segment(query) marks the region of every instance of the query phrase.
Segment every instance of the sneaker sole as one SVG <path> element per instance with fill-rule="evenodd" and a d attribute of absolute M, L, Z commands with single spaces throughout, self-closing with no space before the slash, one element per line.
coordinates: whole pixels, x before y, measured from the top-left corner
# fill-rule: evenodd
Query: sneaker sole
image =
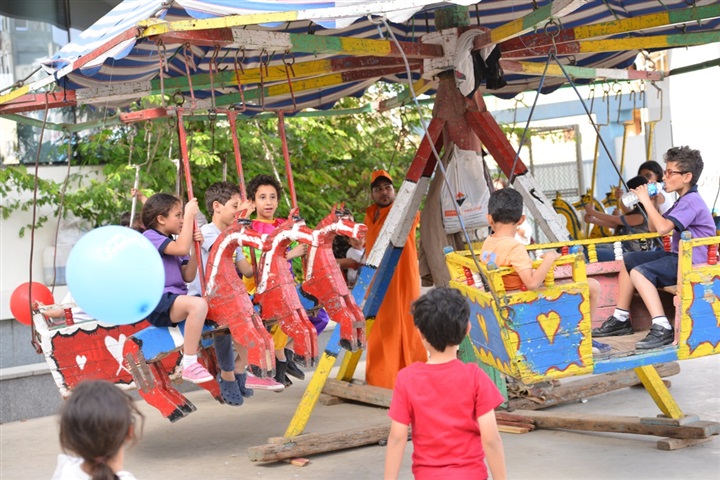
<path fill-rule="evenodd" d="M 643 345 L 636 344 L 635 346 L 636 350 L 648 350 L 661 348 L 666 347 L 672 345 L 672 341 L 667 342 L 669 343 L 665 343 L 658 345 L 647 346 Z"/>
<path fill-rule="evenodd" d="M 246 382 L 246 388 L 248 388 L 254 390 L 274 391 L 277 392 L 282 391 L 286 388 L 284 386 L 280 385 L 276 387 L 261 385 L 248 385 Z"/>
<path fill-rule="evenodd" d="M 182 377 L 183 381 L 184 381 L 196 384 L 205 383 L 215 379 L 211 375 L 210 377 L 197 379 L 192 379 L 184 377 Z"/>
<path fill-rule="evenodd" d="M 635 333 L 633 330 L 629 330 L 631 331 L 623 331 L 604 333 L 597 332 L 597 334 L 594 330 L 592 333 L 592 337 L 595 338 L 600 338 L 616 336 L 624 336 L 631 335 Z"/>

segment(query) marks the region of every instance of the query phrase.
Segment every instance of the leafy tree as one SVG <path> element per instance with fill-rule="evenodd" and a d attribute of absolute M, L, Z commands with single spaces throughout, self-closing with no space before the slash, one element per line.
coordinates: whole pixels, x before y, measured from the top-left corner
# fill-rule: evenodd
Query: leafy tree
<path fill-rule="evenodd" d="M 372 171 L 377 168 L 386 168 L 398 181 L 404 176 L 421 137 L 419 118 L 413 107 L 383 113 L 371 112 L 356 115 L 294 118 L 289 115 L 285 120 L 290 159 L 298 203 L 309 225 L 313 225 L 326 215 L 333 204 L 343 202 L 359 217 L 370 202 L 368 182 Z M 70 212 L 98 226 L 119 222 L 122 213 L 131 210 L 130 190 L 134 182 L 136 166 L 139 166 L 140 188 L 147 196 L 158 191 L 175 192 L 178 167 L 173 160 L 180 157 L 177 129 L 167 120 L 96 130 L 81 138 L 66 138 L 73 146 L 73 165 L 101 166 L 103 178 L 99 179 L 90 174 L 75 174 L 68 178 L 62 205 L 62 215 Z M 187 115 L 185 123 L 194 193 L 204 210 L 204 191 L 210 184 L 222 179 L 225 170 L 229 181 L 238 182 L 228 121 L 222 117 L 212 120 Z M 238 131 L 245 182 L 261 172 L 276 175 L 285 187 L 286 200 L 277 214 L 286 216 L 290 199 L 277 118 L 261 116 L 248 120 L 238 117 Z M 33 191 L 34 175 L 24 166 L 11 165 L 0 169 L 0 192 L 5 200 L 1 206 L 3 218 L 7 218 L 14 210 L 27 211 L 32 207 L 32 200 L 22 201 L 12 192 Z M 392 95 L 400 89 L 397 85 L 379 84 L 361 99 L 346 98 L 337 103 L 335 109 L 353 108 Z M 52 206 L 59 214 L 64 182 L 38 180 L 38 204 Z M 142 101 L 135 109 L 151 108 L 160 99 L 151 97 Z M 56 146 L 54 158 L 67 157 L 67 143 Z M 179 172 L 181 195 L 185 194 L 183 172 Z M 40 217 L 35 226 L 42 226 L 48 218 Z"/>

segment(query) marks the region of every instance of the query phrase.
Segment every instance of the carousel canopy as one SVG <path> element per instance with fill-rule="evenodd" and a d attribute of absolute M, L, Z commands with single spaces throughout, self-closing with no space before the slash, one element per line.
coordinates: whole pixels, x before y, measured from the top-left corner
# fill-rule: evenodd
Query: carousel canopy
<path fill-rule="evenodd" d="M 639 52 L 720 41 L 720 6 L 716 0 L 526 0 L 444 1 L 431 0 L 349 1 L 322 2 L 294 0 L 235 1 L 231 0 L 125 0 L 43 64 L 47 77 L 0 96 L 0 114 L 83 104 L 121 107 L 149 95 L 165 94 L 173 104 L 188 103 L 198 109 L 235 107 L 250 115 L 265 110 L 297 111 L 308 108 L 329 109 L 340 97 L 359 96 L 376 81 L 407 82 L 408 68 L 417 92 L 432 92 L 437 73 L 457 66 L 458 46 L 464 38 L 469 50 L 482 52 L 483 58 L 497 44 L 501 53 L 500 63 L 507 85 L 491 92 L 506 97 L 537 88 L 549 54 L 555 54 L 573 77 L 587 81 L 610 79 L 662 79 L 663 72 L 632 70 L 632 66 Z M 461 15 L 460 27 L 437 32 L 436 20 L 442 29 L 447 27 L 449 7 L 464 7 L 469 15 Z M 567 82 L 559 68 L 548 69 L 544 91 L 553 89 Z M 473 30 L 469 43 L 463 33 Z"/>

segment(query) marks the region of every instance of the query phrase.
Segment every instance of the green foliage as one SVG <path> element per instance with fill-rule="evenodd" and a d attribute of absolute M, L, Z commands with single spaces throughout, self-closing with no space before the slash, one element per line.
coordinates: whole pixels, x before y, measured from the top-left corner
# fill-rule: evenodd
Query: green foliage
<path fill-rule="evenodd" d="M 407 111 L 373 112 L 354 115 L 294 118 L 288 115 L 285 120 L 290 159 L 298 204 L 309 225 L 314 225 L 327 214 L 333 204 L 345 202 L 360 222 L 370 201 L 369 182 L 371 172 L 378 167 L 388 170 L 399 183 L 412 160 L 421 135 L 418 115 L 411 107 Z M 102 167 L 100 179 L 92 173 L 74 174 L 69 178 L 63 203 L 63 213 L 71 212 L 97 226 L 118 222 L 122 213 L 131 210 L 130 191 L 138 169 L 140 190 L 148 196 L 155 192 L 176 192 L 177 167 L 172 159 L 180 158 L 177 130 L 165 120 L 93 131 L 81 139 L 64 140 L 73 142 L 73 165 Z M 189 116 L 186 121 L 193 192 L 204 211 L 204 191 L 210 184 L 222 180 L 226 168 L 228 181 L 238 182 L 229 123 L 222 117 L 213 121 Z M 276 116 L 248 120 L 238 117 L 238 132 L 245 183 L 261 172 L 278 177 L 286 190 L 277 216 L 286 216 L 289 210 L 290 195 Z M 0 170 L 0 192 L 3 196 L 2 215 L 6 219 L 14 210 L 27 211 L 32 207 L 32 200 L 16 200 L 21 192 L 33 192 L 34 176 L 23 166 L 7 166 Z M 39 180 L 37 203 L 54 207 L 57 215 L 61 201 L 62 182 Z M 397 86 L 380 85 L 361 99 L 347 98 L 337 103 L 336 109 L 353 108 L 395 93 Z M 185 196 L 184 172 L 180 172 L 180 195 Z M 57 146 L 57 151 L 68 152 L 66 143 Z M 48 219 L 44 215 L 35 225 L 42 226 Z M 152 107 L 151 99 L 136 108 Z"/>

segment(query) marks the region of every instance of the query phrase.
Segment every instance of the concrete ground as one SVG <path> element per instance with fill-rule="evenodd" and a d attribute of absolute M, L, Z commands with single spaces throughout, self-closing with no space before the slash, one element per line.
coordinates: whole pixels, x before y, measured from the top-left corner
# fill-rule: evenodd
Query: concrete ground
<path fill-rule="evenodd" d="M 265 444 L 269 437 L 282 435 L 307 384 L 307 379 L 282 393 L 258 392 L 241 407 L 220 406 L 203 390 L 186 394 L 199 410 L 186 418 L 172 425 L 144 402 L 138 402 L 146 418 L 143 439 L 127 453 L 125 466 L 141 480 L 158 479 L 198 479 L 373 479 L 382 478 L 385 448 L 377 445 L 313 456 L 306 467 L 297 467 L 285 463 L 259 464 L 248 461 L 247 447 Z M 656 437 L 633 435 L 537 430 L 524 435 L 502 434 L 510 479 L 716 479 L 720 471 L 720 437 L 705 444 L 671 452 L 658 450 L 655 445 Z M 9 480 L 24 479 L 47 479 L 52 475 L 59 450 L 57 436 L 57 416 L 51 416 L 0 425 L 0 478 Z M 720 355 L 681 363 L 681 373 L 671 378 L 673 395 L 685 413 L 696 413 L 704 420 L 720 421 Z M 594 397 L 583 403 L 574 403 L 547 410 L 565 412 L 655 416 L 659 411 L 643 388 L 636 387 Z M 346 403 L 332 406 L 317 405 L 305 433 L 335 432 L 350 428 L 375 425 L 388 421 L 385 409 Z M 411 447 L 409 443 L 401 478 L 410 479 Z M 359 369 L 355 376 L 360 378 L 363 372 Z"/>

